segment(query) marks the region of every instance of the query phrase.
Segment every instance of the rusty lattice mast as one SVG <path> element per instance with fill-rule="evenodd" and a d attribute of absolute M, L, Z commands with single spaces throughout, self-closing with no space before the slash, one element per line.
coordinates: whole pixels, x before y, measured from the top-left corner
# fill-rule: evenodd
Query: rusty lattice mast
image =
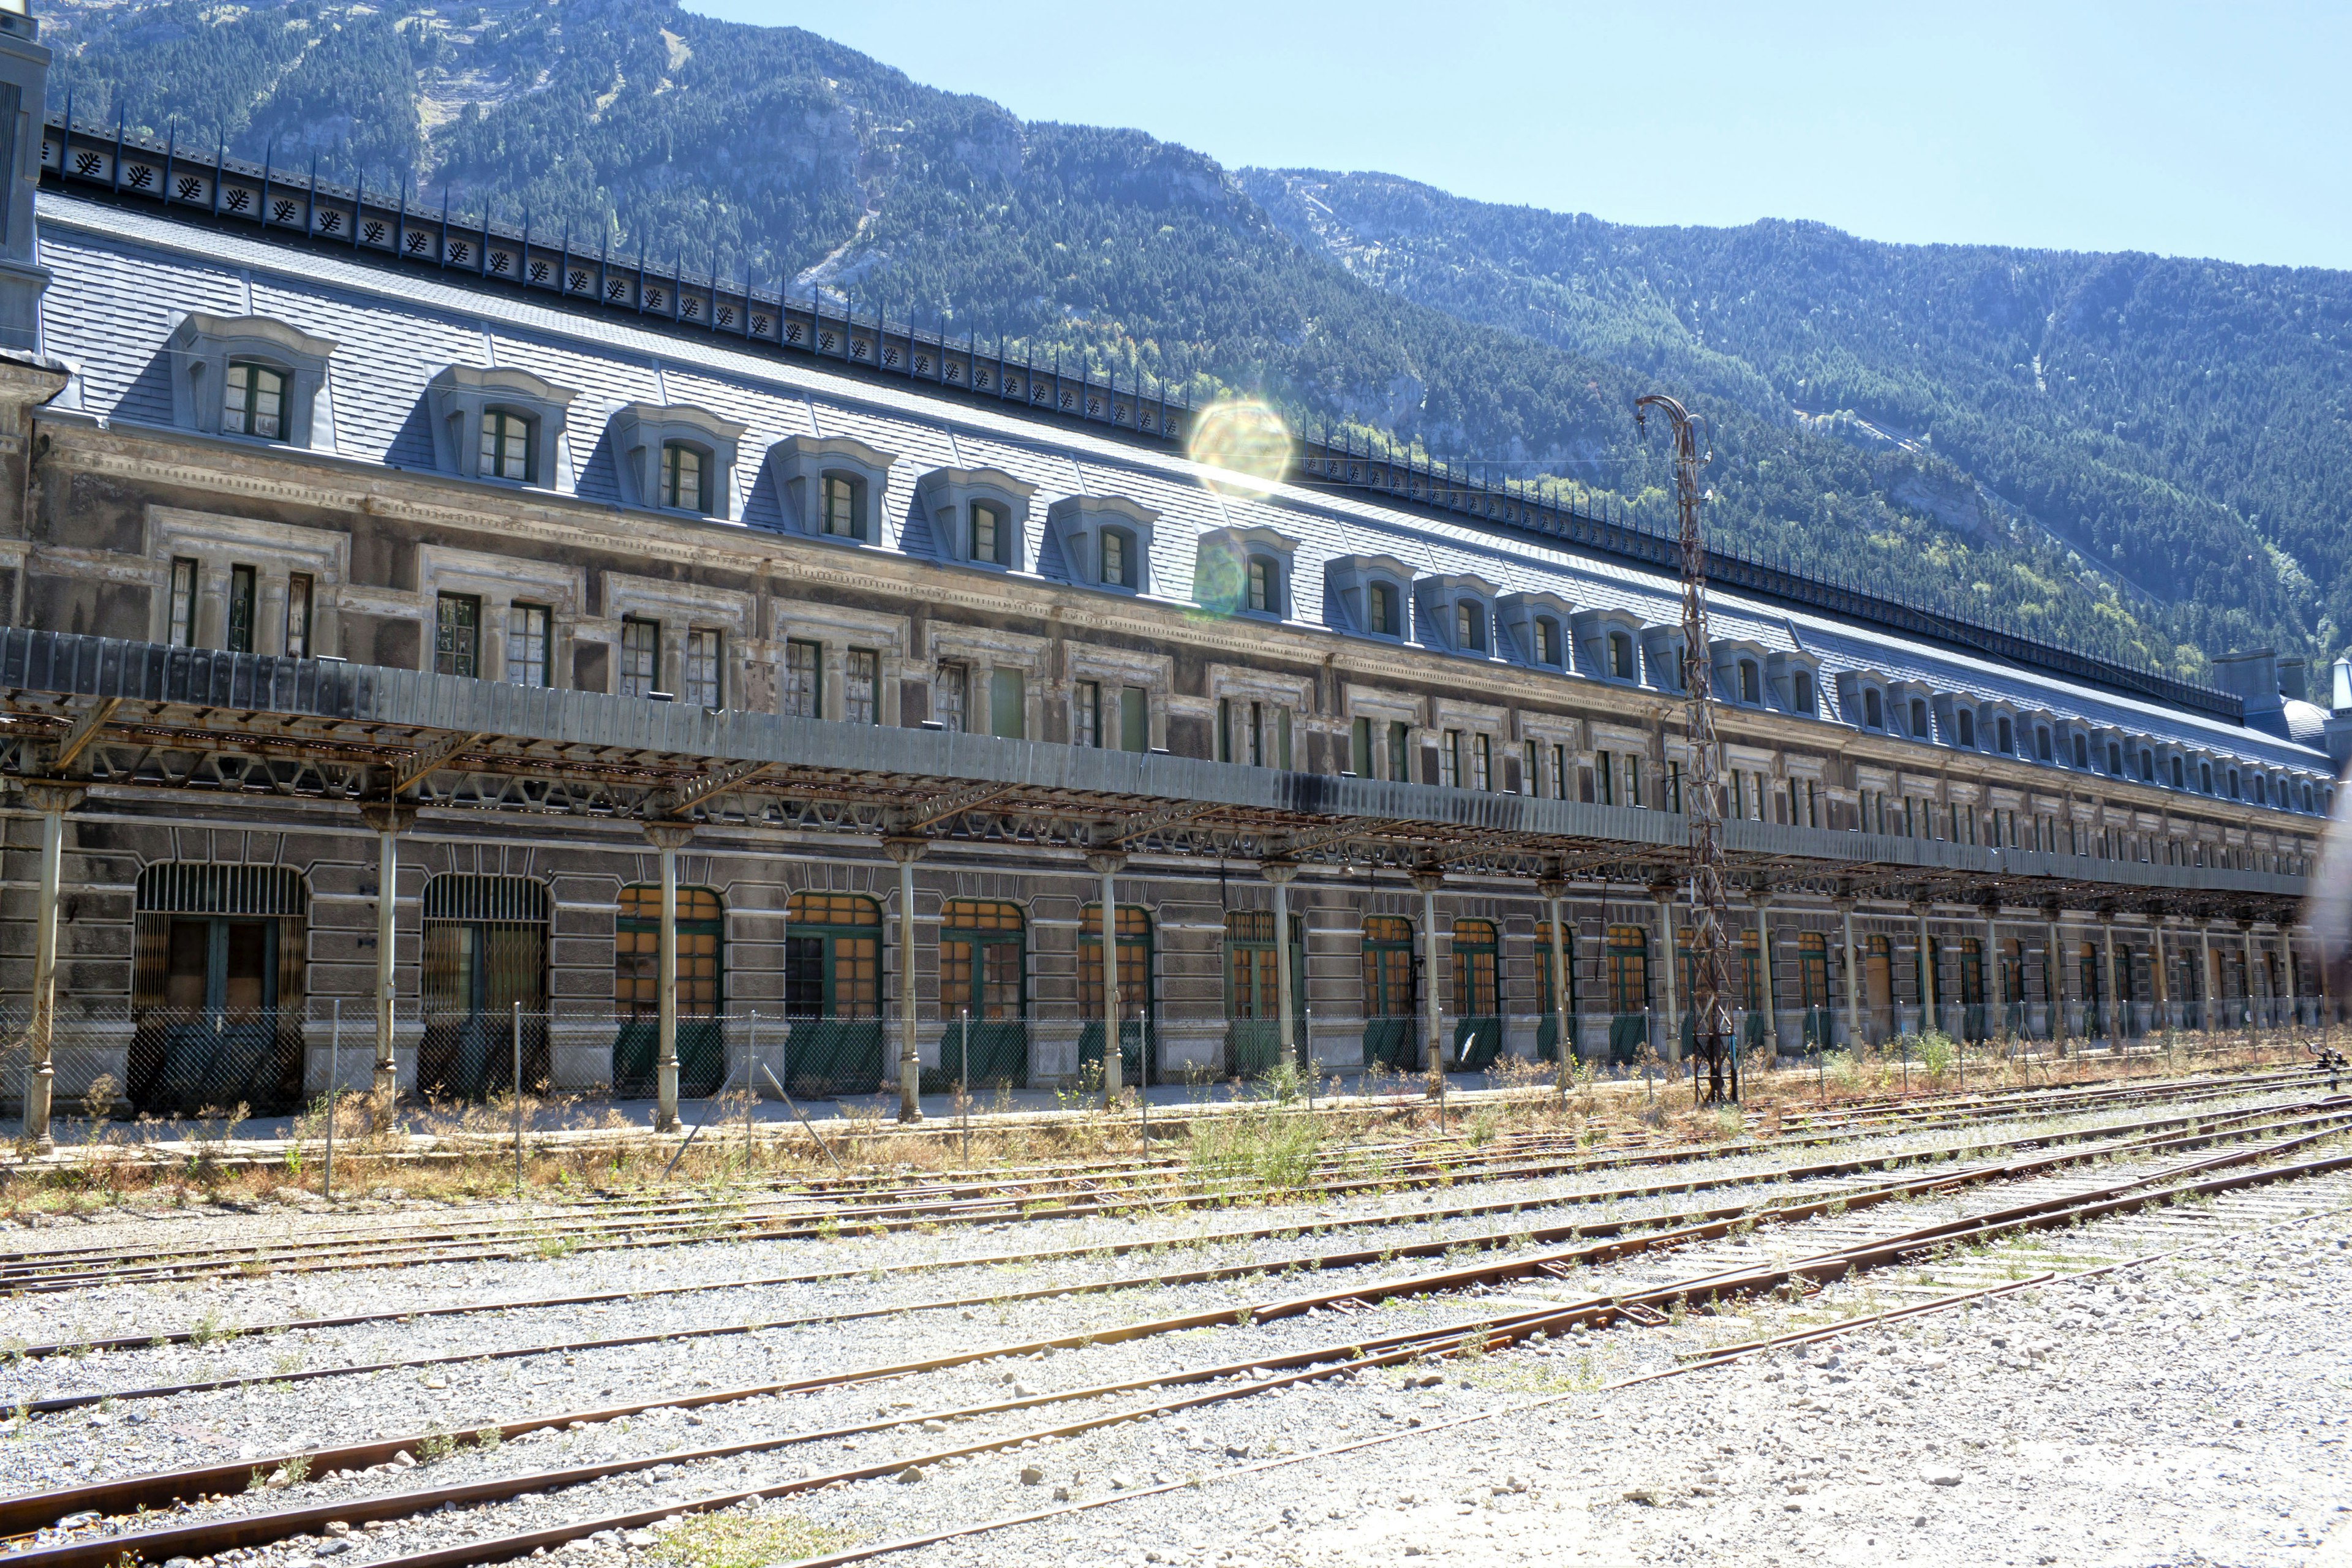
<path fill-rule="evenodd" d="M 1695 1090 L 1705 1103 L 1737 1102 L 1739 1091 L 1726 994 L 1725 899 L 1721 837 L 1722 806 L 1720 756 L 1711 701 L 1711 647 L 1706 618 L 1705 548 L 1700 528 L 1699 470 L 1705 459 L 1698 450 L 1694 422 L 1679 402 L 1661 394 L 1637 398 L 1636 426 L 1645 426 L 1648 409 L 1660 408 L 1672 425 L 1683 601 L 1683 669 L 1687 755 L 1681 802 L 1688 830 L 1687 932 L 1690 983 L 1689 1015 L 1693 1021 Z M 1700 1061 L 1705 1062 L 1706 1081 L 1703 1091 L 1696 1084 Z M 1679 956 L 1670 952 L 1665 960 L 1671 967 Z"/>

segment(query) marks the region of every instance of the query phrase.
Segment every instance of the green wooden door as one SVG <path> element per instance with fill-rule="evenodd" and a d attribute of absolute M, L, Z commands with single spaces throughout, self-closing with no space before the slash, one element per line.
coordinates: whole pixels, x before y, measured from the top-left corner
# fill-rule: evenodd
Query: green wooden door
<path fill-rule="evenodd" d="M 701 1099 L 717 1093 L 726 1076 L 723 1017 L 724 909 L 717 894 L 708 889 L 680 888 L 676 910 L 677 1048 L 680 1096 Z M 615 1008 L 620 1016 L 612 1050 L 612 1083 L 615 1096 L 643 1098 L 655 1092 L 659 1036 L 659 884 L 636 884 L 622 888 L 615 928 Z"/>
<path fill-rule="evenodd" d="M 1149 913 L 1139 906 L 1119 906 L 1117 912 L 1118 968 L 1122 1084 L 1143 1085 L 1157 1079 L 1146 1075 L 1157 1054 L 1152 1047 L 1151 930 Z M 1104 1058 L 1104 993 L 1101 952 L 1101 910 L 1094 903 L 1083 911 L 1079 942 L 1080 1006 L 1084 1020 L 1079 1047 L 1079 1064 L 1100 1066 Z"/>
<path fill-rule="evenodd" d="M 1399 917 L 1372 916 L 1364 921 L 1362 952 L 1365 1017 L 1363 1053 L 1367 1069 L 1376 1066 L 1396 1071 L 1410 1070 L 1414 1061 L 1414 988 L 1413 931 L 1410 921 Z"/>
<path fill-rule="evenodd" d="M 798 893 L 788 903 L 785 977 L 787 1086 L 793 1094 L 811 1099 L 877 1093 L 884 1079 L 884 1036 L 881 1011 L 882 928 L 879 904 L 864 896 L 835 893 Z"/>
<path fill-rule="evenodd" d="M 942 1085 L 962 1084 L 978 1090 L 1026 1087 L 1029 1072 L 1025 973 L 1025 921 L 1018 905 L 995 900 L 955 900 L 943 907 L 940 952 L 942 1043 L 936 1080 Z"/>
<path fill-rule="evenodd" d="M 1500 1011 L 1498 934 L 1492 921 L 1458 918 L 1453 924 L 1450 944 L 1454 1005 L 1456 1009 L 1454 1051 L 1457 1070 L 1477 1072 L 1490 1068 L 1500 1053 L 1502 1032 Z"/>
<path fill-rule="evenodd" d="M 1226 1059 L 1229 1073 L 1255 1078 L 1272 1070 L 1281 1058 L 1277 955 L 1272 910 L 1229 910 L 1225 931 L 1227 1018 Z M 1304 1002 L 1303 919 L 1291 915 L 1288 961 L 1291 966 L 1294 1037 L 1304 1050 L 1306 1038 Z"/>

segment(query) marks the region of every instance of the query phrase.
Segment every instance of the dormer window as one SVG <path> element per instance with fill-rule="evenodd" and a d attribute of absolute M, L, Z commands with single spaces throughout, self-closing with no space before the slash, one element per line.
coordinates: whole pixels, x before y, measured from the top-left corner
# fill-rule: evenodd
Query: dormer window
<path fill-rule="evenodd" d="M 1739 693 L 1741 701 L 1750 705 L 1761 705 L 1761 674 L 1758 663 L 1752 659 L 1741 659 L 1738 666 Z"/>
<path fill-rule="evenodd" d="M 2237 769 L 2231 769 L 2228 773 L 2228 793 L 2230 799 L 2241 799 L 2241 776 Z"/>
<path fill-rule="evenodd" d="M 1129 536 L 1120 530 L 1108 529 L 1101 534 L 1099 582 L 1106 586 L 1129 587 L 1133 586 L 1130 567 L 1131 542 Z"/>
<path fill-rule="evenodd" d="M 481 477 L 530 483 L 533 467 L 533 434 L 530 423 L 525 416 L 504 409 L 486 409 L 481 416 L 478 472 Z"/>
<path fill-rule="evenodd" d="M 1793 703 L 1796 711 L 1810 715 L 1816 712 L 1816 703 L 1811 671 L 1801 668 L 1794 670 L 1791 677 Z"/>
<path fill-rule="evenodd" d="M 2210 763 L 2200 763 L 2200 791 L 2210 795 L 2214 793 L 2213 773 Z"/>
<path fill-rule="evenodd" d="M 1869 688 L 1864 689 L 1864 720 L 1866 728 L 1881 730 L 1885 729 L 1885 716 L 1881 695 L 1875 688 Z"/>
<path fill-rule="evenodd" d="M 1251 612 L 1262 614 L 1277 613 L 1280 607 L 1279 564 L 1269 557 L 1252 556 L 1247 563 L 1246 606 Z"/>
<path fill-rule="evenodd" d="M 1930 738 L 1928 705 L 1925 699 L 1914 698 L 1909 702 L 1911 738 L 1924 741 Z"/>
<path fill-rule="evenodd" d="M 1484 652 L 1486 647 L 1486 616 L 1483 605 L 1473 598 L 1457 601 L 1456 614 L 1457 649 L 1466 652 Z"/>
<path fill-rule="evenodd" d="M 1561 663 L 1559 624 L 1549 617 L 1538 617 L 1534 622 L 1535 661 L 1540 665 L 1558 666 Z"/>
<path fill-rule="evenodd" d="M 2014 754 L 2014 731 L 2012 721 L 2007 716 L 1997 717 L 1996 749 L 2003 754 Z"/>
<path fill-rule="evenodd" d="M 2118 742 L 2109 742 L 2106 748 L 2107 755 L 2106 770 L 2111 776 L 2121 776 L 2124 771 L 2122 748 Z"/>
<path fill-rule="evenodd" d="M 2078 733 L 2073 736 L 2073 749 L 2074 765 L 2078 769 L 2087 770 L 2089 766 L 2088 750 L 2086 737 Z"/>
<path fill-rule="evenodd" d="M 1621 631 L 1611 633 L 1608 639 L 1610 660 L 1610 671 L 1612 677 L 1620 679 L 1632 680 L 1637 679 L 1633 640 L 1629 634 Z"/>
<path fill-rule="evenodd" d="M 991 502 L 976 501 L 970 505 L 969 558 L 978 562 L 1009 565 L 1010 533 L 1008 520 L 1003 508 Z"/>
<path fill-rule="evenodd" d="M 2185 789 L 2185 772 L 2183 760 L 2178 756 L 2170 758 L 2170 775 L 2172 787 L 2176 789 Z"/>
<path fill-rule="evenodd" d="M 2145 782 L 2154 782 L 2156 775 L 2153 753 L 2144 747 L 2139 753 L 2139 776 Z"/>
<path fill-rule="evenodd" d="M 860 541 L 866 537 L 864 522 L 863 487 L 855 477 L 829 472 L 822 479 L 822 531 L 828 536 Z"/>
<path fill-rule="evenodd" d="M 2266 776 L 2257 773 L 2252 776 L 2252 798 L 2255 804 L 2267 805 L 2266 784 Z"/>
<path fill-rule="evenodd" d="M 702 450 L 690 445 L 676 441 L 666 443 L 661 449 L 659 503 L 666 508 L 707 514 L 709 510 L 709 466 Z"/>
<path fill-rule="evenodd" d="M 1975 723 L 1973 714 L 1966 709 L 1960 709 L 1956 713 L 1956 728 L 1958 742 L 1961 747 L 1973 748 L 1976 744 Z"/>
<path fill-rule="evenodd" d="M 275 441 L 283 437 L 287 379 L 283 372 L 253 361 L 231 361 L 224 384 L 222 432 Z"/>
<path fill-rule="evenodd" d="M 2036 747 L 2038 760 L 2045 763 L 2051 763 L 2053 759 L 2052 731 L 2046 728 L 2036 728 Z"/>
<path fill-rule="evenodd" d="M 1401 637 L 1399 615 L 1399 595 L 1392 586 L 1384 583 L 1371 583 L 1367 589 L 1367 611 L 1368 629 L 1378 636 Z"/>

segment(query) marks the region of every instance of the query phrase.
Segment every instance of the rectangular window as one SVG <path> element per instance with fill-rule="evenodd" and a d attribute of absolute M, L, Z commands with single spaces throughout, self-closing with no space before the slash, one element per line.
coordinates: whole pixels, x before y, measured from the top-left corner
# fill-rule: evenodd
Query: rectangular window
<path fill-rule="evenodd" d="M 1006 542 L 1003 515 L 998 507 L 983 502 L 973 502 L 970 508 L 970 558 L 975 561 L 1001 564 L 1006 563 L 1003 550 Z"/>
<path fill-rule="evenodd" d="M 1130 753 L 1142 754 L 1150 751 L 1150 708 L 1148 689 L 1129 686 L 1122 689 L 1120 702 L 1121 749 Z"/>
<path fill-rule="evenodd" d="M 473 678 L 478 671 L 480 600 L 475 596 L 445 593 L 438 595 L 434 669 L 439 674 Z"/>
<path fill-rule="evenodd" d="M 1387 778 L 1401 782 L 1412 782 L 1409 762 L 1411 737 L 1410 726 L 1406 722 L 1399 721 L 1389 723 Z"/>
<path fill-rule="evenodd" d="M 1247 564 L 1247 606 L 1253 612 L 1268 614 L 1275 606 L 1275 595 L 1272 574 L 1272 563 L 1262 558 L 1252 558 Z"/>
<path fill-rule="evenodd" d="M 1683 811 L 1682 779 L 1680 762 L 1669 762 L 1667 765 L 1667 810 L 1679 815 Z"/>
<path fill-rule="evenodd" d="M 1389 584 L 1375 583 L 1368 586 L 1368 629 L 1377 635 L 1398 636 L 1395 592 Z"/>
<path fill-rule="evenodd" d="M 1247 760 L 1252 766 L 1264 766 L 1266 762 L 1265 705 L 1252 701 L 1247 708 Z"/>
<path fill-rule="evenodd" d="M 880 658 L 877 650 L 851 648 L 845 651 L 844 662 L 845 689 L 843 709 L 844 721 L 855 724 L 877 724 L 880 721 L 879 678 Z"/>
<path fill-rule="evenodd" d="M 307 658 L 312 656 L 311 629 L 314 579 L 307 574 L 292 574 L 289 578 L 282 650 L 288 658 Z"/>
<path fill-rule="evenodd" d="M 708 479 L 703 454 L 697 448 L 679 443 L 667 443 L 662 449 L 661 503 L 670 509 L 703 512 L 709 510 Z"/>
<path fill-rule="evenodd" d="M 1551 775 L 1554 798 L 1564 800 L 1569 799 L 1571 770 L 1569 761 L 1568 749 L 1564 743 L 1555 743 L 1551 749 Z"/>
<path fill-rule="evenodd" d="M 1023 672 L 1000 667 L 992 671 L 991 679 L 992 733 L 1000 738 L 1021 739 L 1025 737 L 1025 684 Z"/>
<path fill-rule="evenodd" d="M 194 647 L 198 565 L 196 560 L 176 557 L 172 563 L 170 595 L 170 617 L 166 639 L 169 647 Z"/>
<path fill-rule="evenodd" d="M 823 479 L 823 527 L 825 534 L 837 537 L 862 538 L 856 482 L 846 476 L 828 475 Z"/>
<path fill-rule="evenodd" d="M 1525 741 L 1523 747 L 1521 792 L 1530 797 L 1539 797 L 1541 794 L 1539 767 L 1540 747 L 1534 740 Z"/>
<path fill-rule="evenodd" d="M 625 616 L 622 625 L 620 694 L 625 697 L 649 697 L 660 689 L 660 624 L 654 620 Z"/>
<path fill-rule="evenodd" d="M 688 703 L 707 709 L 719 709 L 724 706 L 720 631 L 715 629 L 693 628 L 687 635 L 685 652 L 684 697 Z"/>
<path fill-rule="evenodd" d="M 936 719 L 949 732 L 963 732 L 967 730 L 970 689 L 970 667 L 961 664 L 941 664 L 936 681 L 935 697 Z"/>
<path fill-rule="evenodd" d="M 811 719 L 822 719 L 823 646 L 814 641 L 793 640 L 786 643 L 782 711 L 786 716 Z"/>
<path fill-rule="evenodd" d="M 1444 732 L 1444 743 L 1440 751 L 1441 784 L 1447 787 L 1459 787 L 1462 780 L 1462 735 L 1460 731 L 1449 730 Z"/>
<path fill-rule="evenodd" d="M 1548 665 L 1558 664 L 1559 658 L 1555 625 L 1551 620 L 1538 617 L 1534 623 L 1535 657 L 1538 663 Z"/>
<path fill-rule="evenodd" d="M 1107 531 L 1101 536 L 1101 563 L 1100 582 L 1111 585 L 1126 585 L 1128 582 L 1126 538 L 1121 533 Z"/>
<path fill-rule="evenodd" d="M 1613 804 L 1614 785 L 1614 758 L 1612 752 L 1602 751 L 1595 752 L 1594 773 L 1596 791 L 1595 799 L 1597 804 L 1609 805 Z"/>
<path fill-rule="evenodd" d="M 551 685 L 551 611 L 543 605 L 510 605 L 509 608 L 506 647 L 506 678 L 509 684 L 543 689 Z"/>
<path fill-rule="evenodd" d="M 1493 790 L 1492 747 L 1491 737 L 1482 733 L 1472 737 L 1473 774 L 1471 787 L 1482 791 Z"/>
<path fill-rule="evenodd" d="M 1372 720 L 1359 716 L 1352 721 L 1350 762 L 1359 776 L 1369 779 L 1378 777 L 1372 746 Z"/>
<path fill-rule="evenodd" d="M 1274 762 L 1276 768 L 1286 772 L 1292 770 L 1292 717 L 1290 710 L 1286 706 L 1277 708 L 1275 712 L 1276 746 Z"/>
<path fill-rule="evenodd" d="M 482 416 L 478 453 L 478 473 L 481 476 L 525 483 L 530 479 L 531 433 L 528 420 L 504 410 L 485 410 Z"/>
<path fill-rule="evenodd" d="M 1636 754 L 1627 754 L 1625 761 L 1625 776 L 1626 782 L 1625 805 L 1638 809 L 1644 804 L 1642 791 L 1641 757 Z"/>
<path fill-rule="evenodd" d="M 1101 698 L 1099 682 L 1081 679 L 1074 684 L 1071 710 L 1071 740 L 1073 744 L 1082 747 L 1096 748 L 1101 746 Z"/>
<path fill-rule="evenodd" d="M 257 573 L 253 566 L 236 565 L 231 568 L 226 631 L 226 649 L 234 653 L 249 653 L 253 651 Z"/>

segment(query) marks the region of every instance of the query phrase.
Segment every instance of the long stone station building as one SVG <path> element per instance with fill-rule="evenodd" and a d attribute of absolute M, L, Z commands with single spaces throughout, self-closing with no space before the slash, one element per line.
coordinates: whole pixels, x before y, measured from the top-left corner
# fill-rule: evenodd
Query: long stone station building
<path fill-rule="evenodd" d="M 1280 475 L 1253 480 L 1188 456 L 1216 420 L 1150 383 L 1083 374 L 483 224 L 39 114 L 41 47 L 13 17 L 0 51 L 21 88 L 0 279 L 0 771 L 9 785 L 1 979 L 27 1121 L 104 1087 L 152 1115 L 293 1105 L 330 1080 L 462 1098 L 525 1081 L 677 1100 L 769 1073 L 808 1094 L 945 1082 L 1068 1084 L 1102 1060 L 1106 1013 L 1122 1017 L 1119 1080 L 1255 1073 L 1299 1049 L 1323 1072 L 1554 1057 L 1675 1058 L 1689 986 L 1675 952 L 1685 763 L 1677 586 L 1667 540 L 1357 445 L 1292 441 Z M 2219 661 L 2219 689 L 2167 679 L 1717 552 L 1712 619 L 1745 1048 L 1787 1054 L 1921 1030 L 2104 1041 L 2160 1026 L 2315 1017 L 2330 1005 L 2293 929 L 2352 721 L 2345 669 L 2315 706 L 2301 663 L 2254 651 Z"/>

